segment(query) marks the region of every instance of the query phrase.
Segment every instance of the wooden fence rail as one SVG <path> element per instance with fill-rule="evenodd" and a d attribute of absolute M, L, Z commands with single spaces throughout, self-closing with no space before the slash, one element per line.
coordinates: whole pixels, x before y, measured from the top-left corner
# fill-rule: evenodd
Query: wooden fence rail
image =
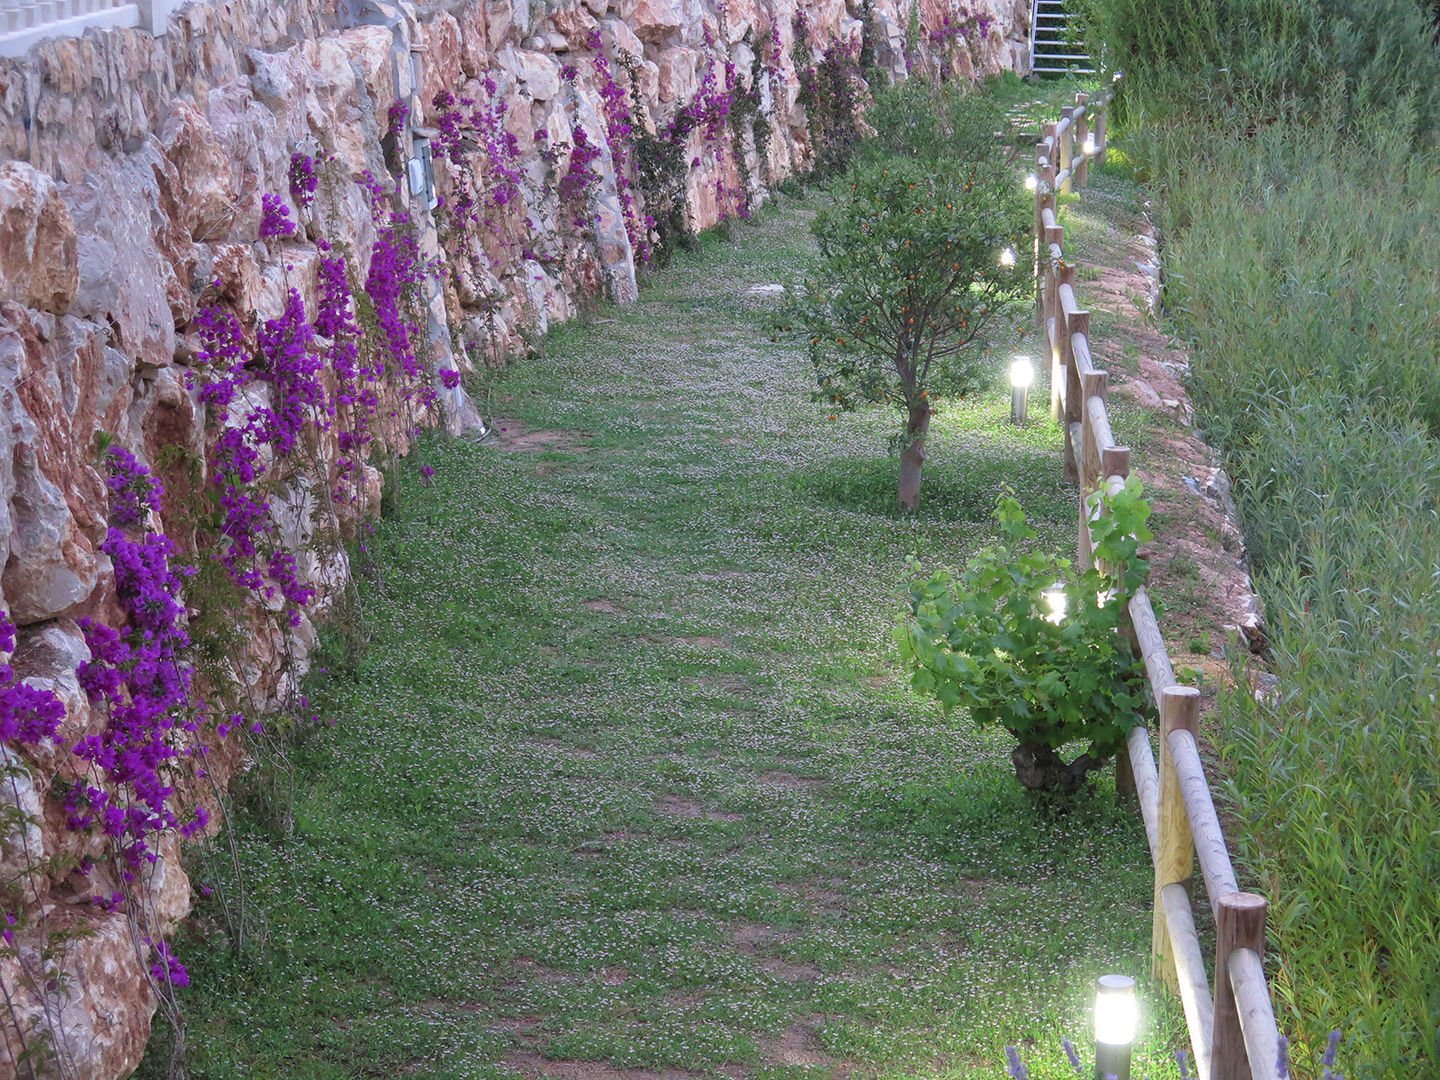
<path fill-rule="evenodd" d="M 1137 727 L 1128 736 L 1126 753 L 1154 864 L 1153 973 L 1180 996 L 1200 1080 L 1278 1080 L 1279 1036 L 1263 966 L 1266 905 L 1264 897 L 1239 890 L 1197 744 L 1199 691 L 1178 683 L 1148 595 L 1142 587 L 1130 601 L 1128 634 L 1141 655 L 1159 714 L 1158 765 L 1147 728 Z M 1063 228 L 1057 221 L 1056 197 L 1086 187 L 1089 160 L 1106 152 L 1106 111 L 1114 90 L 1092 100 L 1080 93 L 1058 122 L 1046 124 L 1037 147 L 1034 178 L 1037 321 L 1051 354 L 1051 416 L 1063 424 L 1065 474 L 1078 485 L 1078 553 L 1081 568 L 1091 565 L 1093 546 L 1091 527 L 1100 509 L 1086 498 L 1093 492 L 1119 490 L 1130 472 L 1130 450 L 1115 443 L 1107 410 L 1108 372 L 1096 366 L 1089 343 L 1090 313 L 1080 307 L 1075 292 L 1075 268 L 1063 255 Z M 1217 931 L 1212 983 L 1207 971 L 1191 908 L 1190 883 L 1197 860 Z"/>

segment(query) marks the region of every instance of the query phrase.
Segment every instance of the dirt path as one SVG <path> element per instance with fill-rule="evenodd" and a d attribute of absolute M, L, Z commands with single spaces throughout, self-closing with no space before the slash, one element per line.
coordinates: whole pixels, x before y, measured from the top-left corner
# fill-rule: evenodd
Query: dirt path
<path fill-rule="evenodd" d="M 1192 425 L 1193 413 L 1183 383 L 1188 367 L 1185 351 L 1167 339 L 1157 324 L 1159 266 L 1154 233 L 1147 219 L 1143 190 L 1112 170 L 1093 172 L 1091 186 L 1061 211 L 1061 221 L 1067 228 L 1067 254 L 1078 266 L 1077 301 L 1092 311 L 1091 347 L 1097 364 L 1111 372 L 1111 408 L 1116 438 L 1133 446 L 1135 468 L 1152 500 L 1155 539 L 1146 549 L 1152 569 L 1151 590 L 1167 607 L 1161 626 L 1177 670 L 1190 669 L 1184 681 L 1198 682 L 1208 701 L 1229 670 L 1225 655 L 1231 633 L 1238 633 L 1241 648 L 1258 650 L 1263 643 L 1263 629 L 1248 574 L 1228 483 L 1215 454 Z"/>

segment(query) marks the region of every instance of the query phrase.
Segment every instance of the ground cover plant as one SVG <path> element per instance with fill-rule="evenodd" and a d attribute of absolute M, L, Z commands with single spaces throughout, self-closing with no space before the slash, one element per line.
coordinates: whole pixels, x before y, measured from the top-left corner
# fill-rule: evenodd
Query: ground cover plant
<path fill-rule="evenodd" d="M 1233 843 L 1272 903 L 1272 973 L 1282 1024 L 1297 1036 L 1296 1071 L 1312 1069 L 1332 1026 L 1346 1029 L 1353 1077 L 1407 1077 L 1440 1073 L 1440 810 L 1434 796 L 1440 749 L 1435 726 L 1437 602 L 1440 388 L 1434 359 L 1440 342 L 1440 286 L 1433 266 L 1440 220 L 1440 162 L 1428 136 L 1437 115 L 1428 101 L 1440 64 L 1419 7 L 1398 2 L 1361 7 L 1295 5 L 1319 30 L 1304 41 L 1330 73 L 1330 87 L 1259 89 L 1215 114 L 1216 97 L 1168 77 L 1140 78 L 1126 89 L 1132 114 L 1153 120 L 1124 134 L 1123 147 L 1161 190 L 1166 234 L 1166 316 L 1192 349 L 1192 384 L 1201 422 L 1223 450 L 1232 475 L 1265 607 L 1273 690 L 1244 673 L 1223 704 Z M 1266 63 L 1264 44 L 1225 36 L 1212 63 L 1242 71 Z M 1354 35 L 1373 30 L 1399 42 L 1357 52 Z M 1200 34 L 1200 24 L 1181 18 L 1165 33 Z M 1095 4 L 1118 18 L 1124 4 Z"/>
<path fill-rule="evenodd" d="M 191 968 L 187 1036 L 192 1077 L 622 1075 L 626 1068 L 793 1078 L 830 1075 L 849 1063 L 865 1075 L 1001 1076 L 1007 1043 L 1059 1074 L 1061 1035 L 1082 1041 L 1094 975 L 1148 968 L 1150 882 L 1143 832 L 1102 777 L 1095 794 L 1060 805 L 1034 803 L 1010 777 L 1007 739 L 956 723 L 903 688 L 890 632 L 911 571 L 907 558 L 954 562 L 998 535 L 990 513 L 999 483 L 1014 487 L 1048 548 L 1067 546 L 1074 519 L 1048 421 L 1014 429 L 1001 393 L 946 404 L 935 412 L 929 497 L 915 516 L 888 513 L 894 482 L 879 411 L 824 422 L 796 403 L 811 378 L 802 348 L 778 365 L 767 332 L 775 302 L 752 288 L 782 281 L 808 252 L 817 199 L 771 211 L 739 241 L 677 255 L 639 302 L 551 334 L 545 359 L 497 378 L 494 442 L 421 445 L 414 466 L 434 468 L 433 484 L 403 484 L 393 512 L 365 542 L 373 561 L 362 591 L 374 638 L 357 669 L 323 652 L 310 698 L 333 721 L 295 750 L 294 833 L 277 843 L 261 815 L 241 807 L 231 828 L 258 929 L 239 956 L 221 947 L 224 925 L 205 904 L 175 947 Z M 1184 1030 L 1171 1003 L 1149 998 L 1141 1070 L 1161 1080 Z M 166 1058 L 158 1046 L 142 1075 L 159 1075 Z"/>

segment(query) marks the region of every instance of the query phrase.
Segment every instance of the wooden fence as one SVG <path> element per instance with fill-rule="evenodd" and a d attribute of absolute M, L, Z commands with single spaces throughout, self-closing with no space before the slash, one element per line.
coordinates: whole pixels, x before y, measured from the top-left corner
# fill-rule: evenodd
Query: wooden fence
<path fill-rule="evenodd" d="M 1148 595 L 1142 587 L 1129 603 L 1130 635 L 1142 656 L 1159 715 L 1158 768 L 1147 728 L 1138 727 L 1129 734 L 1126 756 L 1144 821 L 1155 872 L 1152 944 L 1153 974 L 1180 995 L 1200 1080 L 1280 1080 L 1278 1057 L 1279 1036 L 1262 962 L 1267 901 L 1257 894 L 1239 891 L 1197 745 L 1199 693 L 1195 688 L 1178 684 Z M 1043 336 L 1051 348 L 1051 414 L 1064 425 L 1066 476 L 1079 484 L 1078 545 L 1081 568 L 1092 563 L 1091 524 L 1101 510 L 1086 497 L 1099 490 L 1122 489 L 1130 470 L 1130 450 L 1115 443 L 1107 411 L 1108 372 L 1097 367 L 1089 345 L 1090 314 L 1079 306 L 1074 292 L 1075 266 L 1063 257 L 1063 229 L 1056 219 L 1056 196 L 1086 187 L 1089 160 L 1106 152 L 1106 112 L 1114 89 L 1091 101 L 1082 93 L 1057 123 L 1047 124 L 1036 150 L 1035 203 L 1037 314 Z M 1189 884 L 1197 855 L 1217 931 L 1213 983 L 1207 973 L 1192 913 Z"/>

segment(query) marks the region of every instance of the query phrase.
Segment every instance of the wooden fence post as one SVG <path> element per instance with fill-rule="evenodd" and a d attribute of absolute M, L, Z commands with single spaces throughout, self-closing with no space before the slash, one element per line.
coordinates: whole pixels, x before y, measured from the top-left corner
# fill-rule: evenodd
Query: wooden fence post
<path fill-rule="evenodd" d="M 1063 250 L 1063 226 L 1046 226 L 1042 237 L 1043 265 L 1045 274 L 1041 324 L 1041 331 L 1051 350 L 1051 415 L 1058 421 L 1063 419 L 1064 372 L 1062 361 L 1062 326 L 1060 317 L 1059 292 L 1061 269 L 1054 264 L 1051 257 L 1051 247 Z M 1051 194 L 1044 198 L 1044 208 L 1054 213 L 1055 196 Z M 1046 173 L 1053 179 L 1053 169 Z"/>
<path fill-rule="evenodd" d="M 1129 478 L 1131 469 L 1131 452 L 1129 448 L 1118 446 L 1102 447 L 1100 474 L 1102 483 L 1108 482 L 1109 477 Z M 1138 800 L 1137 784 L 1128 746 L 1123 744 L 1116 757 L 1116 769 L 1115 778 L 1117 797 L 1126 800 Z M 1118 632 L 1133 655 L 1139 658 L 1140 650 L 1128 604 L 1122 609 Z"/>
<path fill-rule="evenodd" d="M 1064 173 L 1073 169 L 1074 132 L 1074 122 L 1073 118 L 1075 110 L 1073 106 L 1066 106 L 1061 109 L 1062 117 L 1061 125 L 1057 126 L 1057 132 L 1059 136 L 1058 161 L 1060 172 Z M 1060 194 L 1071 194 L 1073 186 L 1073 170 L 1060 185 Z M 1063 122 L 1069 120 L 1068 124 Z"/>
<path fill-rule="evenodd" d="M 1074 483 L 1080 483 L 1079 460 L 1080 448 L 1075 446 L 1074 425 L 1080 423 L 1084 408 L 1083 392 L 1072 348 L 1072 337 L 1077 334 L 1089 335 L 1090 315 L 1088 311 L 1077 310 L 1065 315 L 1057 286 L 1057 329 L 1060 333 L 1062 344 L 1062 361 L 1065 367 L 1065 476 Z M 1073 291 L 1075 268 L 1070 264 L 1061 267 L 1059 285 L 1070 285 Z"/>
<path fill-rule="evenodd" d="M 1088 183 L 1088 158 L 1085 153 L 1086 138 L 1089 133 L 1089 109 L 1085 107 L 1089 100 L 1088 94 L 1077 93 L 1076 98 L 1077 109 L 1074 139 L 1079 148 L 1077 162 L 1075 166 L 1075 180 L 1077 188 L 1084 189 Z"/>
<path fill-rule="evenodd" d="M 1211 1080 L 1252 1080 L 1252 1071 L 1246 1051 L 1238 1008 L 1230 979 L 1230 956 L 1237 949 L 1246 948 L 1263 957 L 1267 902 L 1259 894 L 1235 892 L 1219 897 L 1216 915 L 1217 952 L 1215 965 L 1214 1026 Z"/>
<path fill-rule="evenodd" d="M 1113 90 L 1109 95 L 1102 99 L 1095 115 L 1093 134 L 1097 154 L 1104 162 L 1104 156 L 1107 148 L 1106 131 L 1106 126 L 1108 110 L 1113 97 Z"/>
<path fill-rule="evenodd" d="M 1088 498 L 1099 482 L 1103 482 L 1099 456 L 1094 450 L 1094 433 L 1090 418 L 1089 399 L 1094 396 L 1108 397 L 1108 372 L 1092 370 L 1081 373 L 1080 438 L 1076 453 L 1079 482 L 1079 501 L 1078 565 L 1082 572 L 1094 565 L 1089 526 L 1091 517 Z M 1072 343 L 1071 353 L 1072 361 L 1074 352 Z"/>
<path fill-rule="evenodd" d="M 1108 401 L 1108 370 L 1097 370 L 1081 373 L 1082 397 L 1081 419 L 1082 427 L 1081 464 L 1083 484 L 1090 489 L 1105 481 L 1100 454 L 1096 445 L 1090 419 L 1088 401 L 1091 397 L 1098 397 L 1103 401 Z"/>
<path fill-rule="evenodd" d="M 1044 249 L 1043 240 L 1044 225 L 1043 218 L 1044 201 L 1046 194 L 1044 178 L 1048 161 L 1045 156 L 1045 144 L 1039 143 L 1036 147 L 1034 231 L 1034 246 L 1037 319 L 1043 332 L 1043 297 L 1044 277 L 1042 269 L 1042 259 L 1048 259 L 1048 252 Z"/>
<path fill-rule="evenodd" d="M 1158 801 L 1158 842 L 1155 864 L 1154 913 L 1152 924 L 1152 975 L 1161 979 L 1178 995 L 1179 986 L 1161 892 L 1169 884 L 1188 882 L 1192 875 L 1194 853 L 1192 836 L 1185 804 L 1169 746 L 1169 735 L 1177 729 L 1197 733 L 1199 714 L 1199 691 L 1194 687 L 1175 685 L 1162 689 L 1160 698 L 1159 746 L 1160 750 Z"/>

